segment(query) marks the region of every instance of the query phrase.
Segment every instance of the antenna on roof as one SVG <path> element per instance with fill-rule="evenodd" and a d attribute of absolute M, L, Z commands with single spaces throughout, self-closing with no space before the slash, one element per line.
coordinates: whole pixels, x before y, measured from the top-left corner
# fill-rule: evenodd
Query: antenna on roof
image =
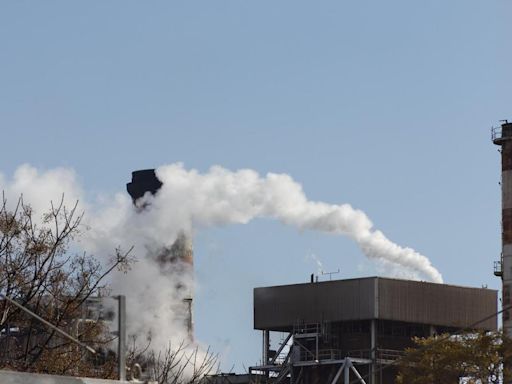
<path fill-rule="evenodd" d="M 338 267 L 337 271 L 330 272 L 326 272 L 322 271 L 321 274 L 324 275 L 329 275 L 329 280 L 332 280 L 332 275 L 335 274 L 336 274 L 340 273 L 340 269 Z"/>

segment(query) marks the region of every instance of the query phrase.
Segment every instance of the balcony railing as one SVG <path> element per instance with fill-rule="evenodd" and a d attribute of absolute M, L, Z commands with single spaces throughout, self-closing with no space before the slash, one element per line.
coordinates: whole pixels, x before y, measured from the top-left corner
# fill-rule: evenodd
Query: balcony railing
<path fill-rule="evenodd" d="M 494 275 L 500 277 L 503 275 L 503 267 L 501 259 L 500 261 L 494 261 Z"/>
<path fill-rule="evenodd" d="M 494 144 L 501 145 L 504 141 L 508 140 L 512 140 L 512 127 L 511 129 L 512 124 L 508 123 L 506 124 L 501 125 L 503 126 L 492 127 L 491 130 L 491 137 Z"/>

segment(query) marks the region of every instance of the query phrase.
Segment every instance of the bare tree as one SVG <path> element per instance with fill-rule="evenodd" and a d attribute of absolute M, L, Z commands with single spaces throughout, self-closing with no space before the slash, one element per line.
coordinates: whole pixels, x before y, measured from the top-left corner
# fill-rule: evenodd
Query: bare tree
<path fill-rule="evenodd" d="M 110 378 L 117 378 L 115 353 L 109 349 L 113 338 L 98 313 L 89 313 L 94 303 L 101 302 L 100 293 L 106 290 L 105 278 L 114 270 L 128 271 L 134 259 L 131 255 L 132 247 L 127 252 L 117 248 L 106 265 L 85 252 L 77 252 L 74 241 L 78 239 L 81 233 L 83 213 L 78 211 L 78 202 L 69 210 L 64 204 L 64 197 L 39 219 L 34 212 L 20 197 L 13 209 L 9 211 L 6 199 L 3 195 L 0 205 L 0 293 L 28 308 L 43 318 L 101 352 L 94 356 L 26 314 L 8 301 L 0 299 L 0 368 L 55 374 Z M 127 361 L 132 374 L 141 366 L 150 378 L 161 384 L 197 384 L 205 374 L 217 373 L 218 359 L 209 348 L 205 351 L 183 342 L 175 347 L 170 345 L 165 350 L 156 352 L 149 348 L 151 343 L 150 338 L 144 348 L 140 348 L 133 337 L 133 343 L 128 352 Z"/>
<path fill-rule="evenodd" d="M 158 351 L 151 350 L 151 341 L 150 337 L 144 347 L 139 347 L 136 341 L 136 337 L 132 336 L 127 361 L 131 371 L 138 370 L 134 367 L 137 365 L 143 369 L 148 378 L 160 384 L 199 384 L 205 375 L 218 373 L 218 355 L 213 353 L 209 347 L 205 350 L 200 349 L 197 345 L 187 344 L 184 340 L 179 344 L 174 346 L 170 343 L 164 350 Z"/>
<path fill-rule="evenodd" d="M 77 336 L 81 341 L 99 348 L 107 346 L 110 337 L 103 322 L 92 319 L 86 314 L 88 302 L 104 288 L 106 276 L 116 269 L 128 269 L 132 260 L 131 248 L 126 252 L 116 248 L 108 264 L 104 266 L 90 254 L 75 251 L 73 241 L 79 236 L 83 214 L 77 210 L 78 202 L 69 210 L 64 204 L 64 197 L 39 219 L 21 197 L 12 210 L 8 210 L 6 198 L 3 194 L 0 206 L 0 292 L 35 312 L 43 318 Z M 85 352 L 21 311 L 6 300 L 0 300 L 0 366 L 20 370 L 60 374 L 110 377 L 114 375 L 112 359 L 107 356 L 93 358 Z"/>

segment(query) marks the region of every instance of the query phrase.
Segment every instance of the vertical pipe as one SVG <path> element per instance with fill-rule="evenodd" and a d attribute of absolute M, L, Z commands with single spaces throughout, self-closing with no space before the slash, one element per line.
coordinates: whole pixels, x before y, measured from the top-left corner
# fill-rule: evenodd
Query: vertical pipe
<path fill-rule="evenodd" d="M 370 353 L 372 363 L 370 367 L 371 371 L 370 383 L 373 384 L 377 384 L 376 374 L 377 354 L 377 322 L 376 318 L 371 320 L 371 325 L 370 329 L 371 335 L 370 334 L 371 342 L 370 348 L 371 355 Z"/>
<path fill-rule="evenodd" d="M 349 359 L 347 358 L 345 358 L 344 373 L 344 384 L 350 384 L 350 367 L 351 363 Z"/>
<path fill-rule="evenodd" d="M 183 302 L 186 307 L 186 309 L 187 315 L 185 320 L 188 334 L 189 340 L 193 340 L 193 314 L 192 307 L 193 299 L 190 297 L 186 297 L 188 298 L 183 299 Z"/>
<path fill-rule="evenodd" d="M 118 304 L 118 363 L 119 381 L 126 381 L 126 299 L 124 295 L 117 296 Z"/>
<path fill-rule="evenodd" d="M 262 365 L 267 365 L 269 360 L 268 355 L 269 357 L 269 332 L 268 330 L 264 330 L 263 333 L 263 346 L 262 361 Z"/>
<path fill-rule="evenodd" d="M 317 324 L 317 329 L 315 338 L 316 343 L 315 348 L 315 358 L 316 362 L 319 362 L 319 331 L 318 326 Z"/>

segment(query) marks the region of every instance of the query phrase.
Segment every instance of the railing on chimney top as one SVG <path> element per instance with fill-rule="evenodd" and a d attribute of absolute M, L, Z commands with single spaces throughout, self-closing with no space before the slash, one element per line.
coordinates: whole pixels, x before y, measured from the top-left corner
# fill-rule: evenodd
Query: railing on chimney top
<path fill-rule="evenodd" d="M 500 126 L 496 126 L 498 127 L 492 127 L 491 130 L 491 134 L 492 140 L 493 142 L 501 139 L 502 137 L 502 127 Z"/>

